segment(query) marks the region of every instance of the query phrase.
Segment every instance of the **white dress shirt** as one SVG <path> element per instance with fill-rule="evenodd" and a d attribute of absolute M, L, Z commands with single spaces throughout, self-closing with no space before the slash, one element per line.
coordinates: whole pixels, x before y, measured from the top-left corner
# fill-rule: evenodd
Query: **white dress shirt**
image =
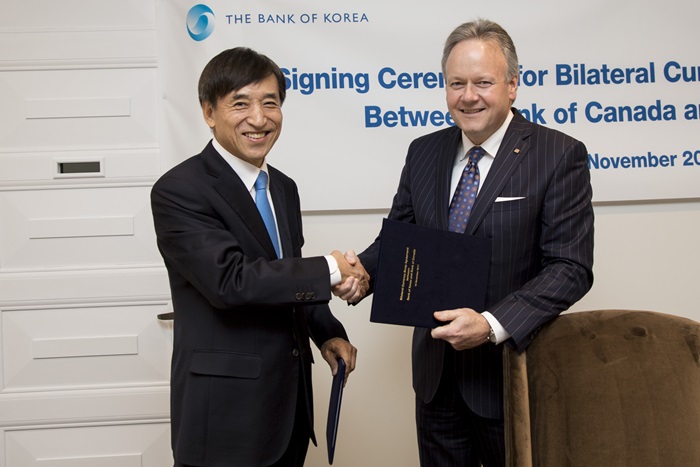
<path fill-rule="evenodd" d="M 269 170 L 265 160 L 260 168 L 259 168 L 235 156 L 229 152 L 213 137 L 212 142 L 213 146 L 216 150 L 240 178 L 248 190 L 253 200 L 255 201 L 255 182 L 260 171 L 265 171 L 268 175 L 268 185 L 266 190 L 268 199 L 275 221 L 275 227 L 277 231 L 277 236 L 281 239 L 274 206 L 269 187 L 270 185 Z M 324 256 L 328 264 L 331 286 L 339 284 L 342 278 L 336 259 L 330 255 Z M 284 253 L 280 240 L 280 255 L 284 258 Z"/>
<path fill-rule="evenodd" d="M 507 128 L 513 117 L 512 110 L 508 115 L 502 126 L 480 145 L 485 152 L 478 163 L 480 180 L 477 192 L 477 197 L 487 177 L 492 164 L 505 135 Z M 463 171 L 468 161 L 466 156 L 469 150 L 475 146 L 462 131 L 462 141 L 458 149 L 453 167 L 451 181 L 451 193 L 454 193 L 461 177 Z M 481 313 L 489 323 L 496 337 L 496 343 L 500 343 L 510 338 L 510 334 L 505 329 L 490 312 L 485 311 Z"/>

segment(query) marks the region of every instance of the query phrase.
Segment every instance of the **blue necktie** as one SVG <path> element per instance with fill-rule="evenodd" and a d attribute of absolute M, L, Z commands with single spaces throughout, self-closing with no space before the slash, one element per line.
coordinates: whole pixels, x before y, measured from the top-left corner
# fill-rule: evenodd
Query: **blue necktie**
<path fill-rule="evenodd" d="M 465 233 L 467 222 L 477 194 L 480 176 L 479 175 L 478 162 L 485 152 L 481 147 L 475 146 L 468 152 L 467 157 L 469 158 L 459 181 L 449 208 L 449 230 L 454 232 Z"/>
<path fill-rule="evenodd" d="M 267 197 L 267 173 L 261 170 L 255 182 L 255 188 L 256 194 L 255 201 L 276 252 L 278 258 L 281 258 L 279 243 L 276 226 L 272 210 Z"/>

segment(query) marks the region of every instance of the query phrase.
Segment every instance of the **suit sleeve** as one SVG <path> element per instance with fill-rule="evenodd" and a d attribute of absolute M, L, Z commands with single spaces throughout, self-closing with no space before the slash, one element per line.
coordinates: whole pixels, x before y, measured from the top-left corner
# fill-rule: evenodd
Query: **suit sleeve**
<path fill-rule="evenodd" d="M 171 280 L 181 280 L 182 284 L 170 284 L 174 287 L 193 285 L 215 308 L 226 309 L 255 305 L 303 305 L 326 303 L 331 299 L 329 272 L 326 260 L 322 257 L 304 258 L 293 257 L 276 260 L 268 260 L 257 241 L 245 224 L 232 212 L 222 213 L 226 206 L 216 204 L 214 195 L 207 192 L 208 187 L 194 184 L 189 173 L 172 173 L 160 179 L 151 192 L 152 208 L 159 249 L 171 274 Z M 303 239 L 299 225 L 299 233 L 293 236 L 295 243 L 294 250 L 300 254 Z M 298 206 L 298 199 L 294 193 L 292 202 Z M 297 215 L 290 212 L 290 217 Z"/>
<path fill-rule="evenodd" d="M 587 151 L 582 142 L 574 141 L 565 150 L 546 189 L 543 200 L 541 213 L 539 242 L 535 247 L 539 248 L 538 273 L 517 290 L 488 309 L 510 333 L 515 347 L 519 350 L 525 349 L 541 326 L 558 315 L 584 296 L 593 284 L 593 223 L 592 192 L 587 164 Z"/>

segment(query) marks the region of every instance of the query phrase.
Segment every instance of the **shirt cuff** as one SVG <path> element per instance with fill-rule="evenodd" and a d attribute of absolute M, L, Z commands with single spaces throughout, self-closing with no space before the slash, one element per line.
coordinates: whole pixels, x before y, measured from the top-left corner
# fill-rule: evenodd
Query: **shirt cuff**
<path fill-rule="evenodd" d="M 500 344 L 511 337 L 508 332 L 490 312 L 485 311 L 481 313 L 488 322 L 495 335 L 496 339 L 496 344 Z"/>
<path fill-rule="evenodd" d="M 332 287 L 341 283 L 342 277 L 341 273 L 338 267 L 337 260 L 331 255 L 324 256 L 328 264 L 330 276 L 330 286 Z"/>

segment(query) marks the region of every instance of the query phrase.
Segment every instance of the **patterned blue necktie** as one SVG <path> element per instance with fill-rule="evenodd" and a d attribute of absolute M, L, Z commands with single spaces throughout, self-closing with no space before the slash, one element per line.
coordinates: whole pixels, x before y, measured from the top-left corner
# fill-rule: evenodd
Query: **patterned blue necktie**
<path fill-rule="evenodd" d="M 255 202 L 264 222 L 278 258 L 281 258 L 279 243 L 276 226 L 272 210 L 267 197 L 267 173 L 261 170 L 255 182 L 255 189 L 256 193 Z"/>
<path fill-rule="evenodd" d="M 467 154 L 468 160 L 458 184 L 449 208 L 449 230 L 454 232 L 465 233 L 467 222 L 477 194 L 480 178 L 478 164 L 479 159 L 486 153 L 480 146 L 474 146 Z"/>

